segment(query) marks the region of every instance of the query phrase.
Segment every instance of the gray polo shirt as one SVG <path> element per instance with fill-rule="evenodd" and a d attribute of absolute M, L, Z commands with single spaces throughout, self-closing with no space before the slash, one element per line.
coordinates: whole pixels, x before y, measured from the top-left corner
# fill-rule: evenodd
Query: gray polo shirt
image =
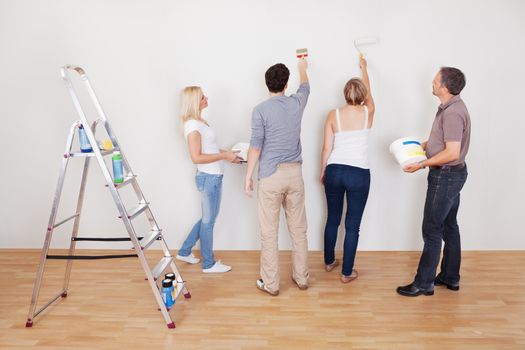
<path fill-rule="evenodd" d="M 456 95 L 445 104 L 439 106 L 431 131 L 426 148 L 426 154 L 428 158 L 432 157 L 445 149 L 445 142 L 461 142 L 460 156 L 458 160 L 443 164 L 446 165 L 458 165 L 464 163 L 466 155 L 469 149 L 471 126 L 470 116 L 466 107 L 459 95 Z"/>
<path fill-rule="evenodd" d="M 303 83 L 299 87 L 296 93 L 289 96 L 275 96 L 261 103 L 254 108 L 252 115 L 252 133 L 250 142 L 250 146 L 261 150 L 258 177 L 259 179 L 271 176 L 277 170 L 277 166 L 282 163 L 302 163 L 300 135 L 301 131 L 301 123 L 304 109 L 306 105 L 310 91 L 310 87 L 308 83 Z"/>

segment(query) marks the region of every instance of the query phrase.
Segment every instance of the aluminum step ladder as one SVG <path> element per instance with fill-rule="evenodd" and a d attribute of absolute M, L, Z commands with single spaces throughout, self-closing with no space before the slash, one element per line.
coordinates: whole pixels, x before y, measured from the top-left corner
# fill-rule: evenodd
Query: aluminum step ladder
<path fill-rule="evenodd" d="M 25 327 L 32 327 L 34 318 L 58 299 L 67 296 L 73 260 L 138 257 L 159 308 L 166 322 L 168 328 L 176 328 L 163 299 L 158 284 L 159 279 L 168 268 L 174 273 L 174 301 L 182 294 L 186 298 L 192 298 L 177 268 L 160 229 L 142 192 L 136 177 L 131 168 L 100 104 L 85 72 L 81 67 L 68 65 L 61 68 L 61 75 L 75 107 L 81 119 L 74 122 L 70 129 L 61 165 L 53 203 L 32 295 L 31 303 Z M 105 179 L 106 184 L 117 207 L 129 237 L 121 238 L 100 238 L 78 237 L 79 225 L 90 162 L 92 158 L 96 158 Z M 76 211 L 70 216 L 56 223 L 56 218 L 68 164 L 71 158 L 84 158 L 84 164 Z M 63 259 L 67 261 L 62 290 L 52 299 L 36 311 L 37 303 L 47 259 Z M 74 255 L 77 241 L 131 241 L 135 254 L 105 255 L 92 256 L 80 255 Z M 70 220 L 74 220 L 70 245 L 68 255 L 49 255 L 52 236 L 54 229 Z M 90 126 L 72 82 L 70 74 L 78 74 L 95 108 L 98 119 L 92 122 Z M 120 151 L 122 159 L 125 180 L 121 183 L 115 184 L 112 176 L 103 158 L 114 151 Z M 85 154 L 80 151 L 72 151 L 74 139 L 78 128 L 82 125 L 93 151 Z M 131 185 L 138 199 L 138 205 L 131 209 L 126 209 L 118 189 Z M 153 268 L 149 265 L 144 253 L 154 243 L 159 243 L 163 252 L 163 256 Z M 100 148 L 95 136 L 96 127 L 100 125 L 104 127 L 113 145 L 113 150 L 105 150 Z M 149 224 L 149 231 L 142 236 L 138 236 L 133 225 L 133 220 L 140 215 L 145 215 Z"/>

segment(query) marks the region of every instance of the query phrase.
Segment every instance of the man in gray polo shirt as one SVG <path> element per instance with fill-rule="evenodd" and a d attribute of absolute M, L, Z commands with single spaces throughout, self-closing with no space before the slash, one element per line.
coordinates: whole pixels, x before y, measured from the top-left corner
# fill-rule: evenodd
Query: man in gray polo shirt
<path fill-rule="evenodd" d="M 458 68 L 442 67 L 433 80 L 433 94 L 439 98 L 441 102 L 434 121 L 428 141 L 423 144 L 428 160 L 406 166 L 404 171 L 412 173 L 429 166 L 428 184 L 422 229 L 424 245 L 416 276 L 411 284 L 397 288 L 397 292 L 403 296 L 434 295 L 434 285 L 441 285 L 455 291 L 459 290 L 461 253 L 460 236 L 459 228 L 456 219 L 460 202 L 460 192 L 467 178 L 467 169 L 465 160 L 469 147 L 471 126 L 469 114 L 465 105 L 459 94 L 465 86 L 465 76 Z M 436 272 L 440 257 L 442 241 L 445 241 L 440 273 L 436 276 Z"/>
<path fill-rule="evenodd" d="M 249 150 L 245 189 L 246 194 L 251 196 L 253 189 L 253 182 L 252 178 L 256 163 L 259 161 L 258 183 L 258 213 L 261 235 L 261 255 L 260 278 L 256 282 L 257 288 L 273 296 L 279 293 L 280 278 L 278 252 L 278 236 L 281 205 L 284 208 L 289 232 L 292 242 L 292 279 L 301 290 L 308 289 L 307 242 L 307 228 L 300 138 L 302 117 L 310 91 L 307 74 L 307 60 L 300 59 L 298 65 L 300 77 L 300 85 L 296 93 L 289 96 L 284 95 L 290 72 L 284 64 L 277 64 L 269 68 L 264 75 L 271 97 L 255 107 L 252 114 L 252 133 Z"/>

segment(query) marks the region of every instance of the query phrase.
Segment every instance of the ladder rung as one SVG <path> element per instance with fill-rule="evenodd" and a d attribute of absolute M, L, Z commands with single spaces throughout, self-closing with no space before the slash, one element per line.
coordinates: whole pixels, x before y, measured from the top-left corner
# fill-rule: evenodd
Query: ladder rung
<path fill-rule="evenodd" d="M 148 208 L 149 204 L 150 203 L 141 203 L 143 204 L 139 204 L 139 206 L 131 210 L 127 215 L 128 219 L 133 219 L 139 215 Z M 122 218 L 120 215 L 119 218 Z"/>
<path fill-rule="evenodd" d="M 137 257 L 137 254 L 120 254 L 118 255 L 64 255 L 47 255 L 46 257 L 47 259 L 62 260 L 92 260 L 111 259 L 122 258 Z"/>
<path fill-rule="evenodd" d="M 69 153 L 70 158 L 71 157 L 93 157 L 95 156 L 95 152 L 89 152 L 85 153 L 81 152 L 73 152 Z M 101 150 L 101 155 L 104 156 L 112 154 L 114 150 Z"/>
<path fill-rule="evenodd" d="M 72 237 L 71 241 L 95 241 L 112 242 L 131 241 L 131 237 L 111 238 L 106 238 L 98 237 L 100 238 L 90 237 Z M 145 237 L 136 237 L 140 240 L 144 238 Z"/>
<path fill-rule="evenodd" d="M 155 280 L 156 280 L 161 276 L 164 271 L 169 265 L 172 262 L 173 258 L 173 257 L 169 256 L 171 257 L 163 257 L 152 270 L 152 274 Z"/>
<path fill-rule="evenodd" d="M 130 175 L 132 176 L 128 176 L 124 177 L 124 181 L 121 183 L 113 183 L 114 187 L 118 189 L 123 187 L 132 182 L 136 177 L 136 175 Z M 105 186 L 107 187 L 108 185 L 106 184 Z"/>
<path fill-rule="evenodd" d="M 77 213 L 57 223 L 52 227 L 55 228 L 63 224 L 68 221 L 72 220 L 72 219 L 77 217 L 78 216 L 80 215 Z"/>
<path fill-rule="evenodd" d="M 141 245 L 141 247 L 143 250 L 148 248 L 161 234 L 162 230 L 153 230 L 151 231 L 150 231 L 148 235 L 147 235 L 140 241 Z"/>

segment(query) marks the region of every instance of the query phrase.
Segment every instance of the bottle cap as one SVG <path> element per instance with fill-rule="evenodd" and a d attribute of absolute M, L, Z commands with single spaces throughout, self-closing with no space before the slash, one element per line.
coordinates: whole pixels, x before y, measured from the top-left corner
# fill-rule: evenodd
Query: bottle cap
<path fill-rule="evenodd" d="M 175 280 L 175 274 L 173 273 L 169 273 L 165 274 L 165 279 L 169 279 L 173 281 Z"/>
<path fill-rule="evenodd" d="M 173 285 L 173 284 L 172 280 L 168 279 L 164 279 L 162 282 L 162 287 L 166 288 L 174 286 Z"/>

